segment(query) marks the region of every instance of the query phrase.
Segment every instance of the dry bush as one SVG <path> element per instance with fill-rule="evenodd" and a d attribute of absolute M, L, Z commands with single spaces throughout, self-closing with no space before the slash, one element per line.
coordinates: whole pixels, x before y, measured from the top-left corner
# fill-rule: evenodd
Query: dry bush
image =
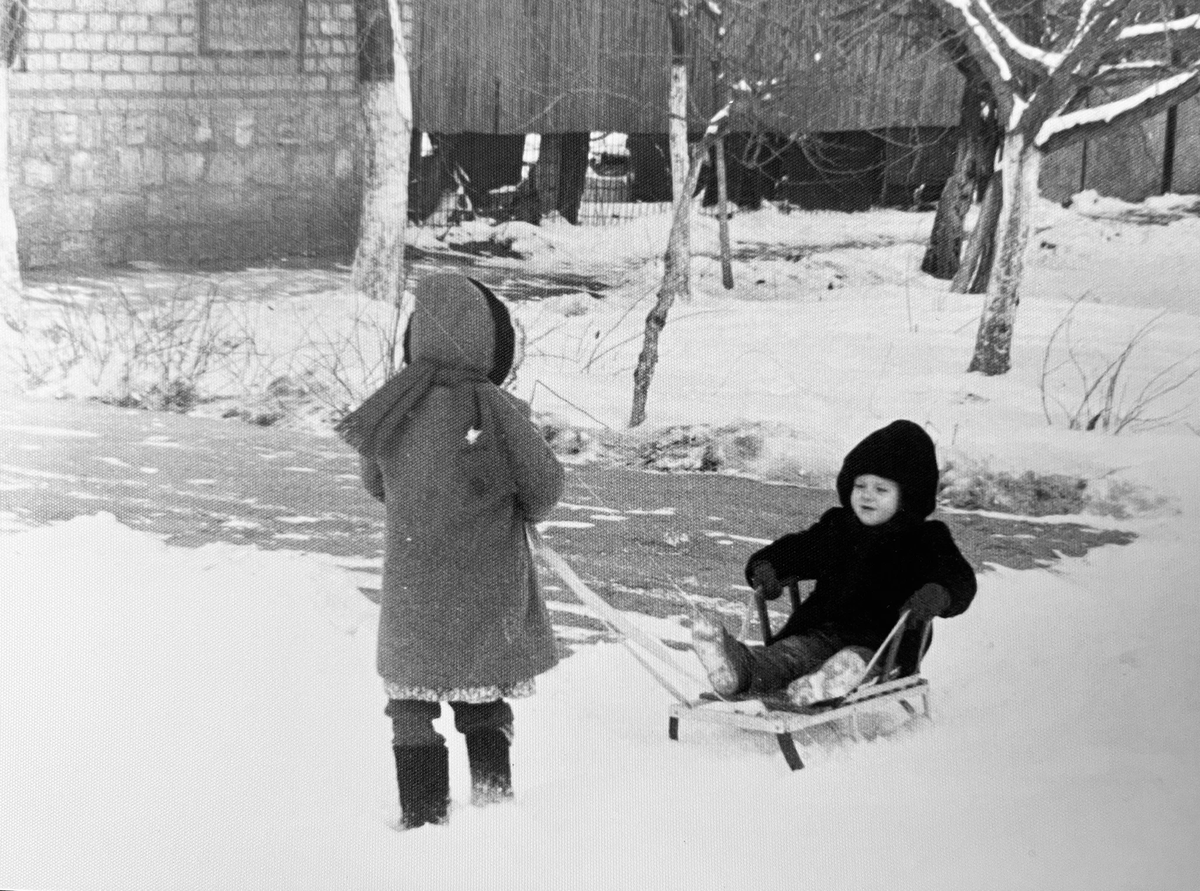
<path fill-rule="evenodd" d="M 231 312 L 215 286 L 208 282 L 202 287 L 183 284 L 164 294 L 133 295 L 119 286 L 90 292 L 79 288 L 51 288 L 46 299 L 25 302 L 5 313 L 5 323 L 20 336 L 15 358 L 29 388 L 70 381 L 104 402 L 186 412 L 202 399 L 208 379 L 224 374 L 235 374 L 254 354 L 253 336 L 243 321 Z"/>
<path fill-rule="evenodd" d="M 1051 334 L 1044 351 L 1040 381 L 1043 412 L 1049 424 L 1065 421 L 1069 429 L 1102 431 L 1117 434 L 1165 426 L 1177 421 L 1187 407 L 1162 410 L 1165 398 L 1178 391 L 1200 373 L 1199 349 L 1150 373 L 1140 384 L 1134 380 L 1131 359 L 1165 313 L 1160 313 L 1132 334 L 1115 356 L 1086 356 L 1071 336 L 1075 312 L 1084 296 L 1075 301 Z M 1062 398 L 1050 392 L 1057 380 L 1058 391 L 1070 394 Z"/>

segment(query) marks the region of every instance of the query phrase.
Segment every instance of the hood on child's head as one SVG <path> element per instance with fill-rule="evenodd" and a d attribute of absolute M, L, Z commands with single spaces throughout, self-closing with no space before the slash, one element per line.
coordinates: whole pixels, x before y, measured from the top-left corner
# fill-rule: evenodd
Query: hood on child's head
<path fill-rule="evenodd" d="M 436 273 L 424 277 L 416 287 L 413 311 L 403 338 L 403 355 L 406 364 L 420 359 L 455 368 L 469 368 L 484 372 L 495 385 L 500 386 L 510 374 L 514 357 L 515 331 L 508 309 L 491 290 L 478 281 L 456 273 Z"/>
<path fill-rule="evenodd" d="M 837 480 L 837 490 L 842 506 L 849 508 L 851 491 L 858 475 L 870 474 L 891 480 L 899 485 L 901 506 L 909 515 L 924 519 L 935 509 L 939 477 L 939 470 L 933 441 L 921 426 L 909 420 L 897 420 L 867 436 L 847 454 Z"/>

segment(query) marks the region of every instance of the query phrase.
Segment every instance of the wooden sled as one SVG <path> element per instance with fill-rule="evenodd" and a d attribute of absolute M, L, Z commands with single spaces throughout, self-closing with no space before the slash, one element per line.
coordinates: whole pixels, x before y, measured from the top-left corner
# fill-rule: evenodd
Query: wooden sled
<path fill-rule="evenodd" d="M 783 691 L 768 695 L 745 695 L 723 699 L 715 694 L 702 694 L 698 700 L 673 703 L 669 708 L 668 736 L 678 741 L 679 719 L 719 724 L 774 735 L 790 769 L 797 770 L 804 767 L 792 734 L 817 726 L 847 720 L 852 738 L 858 739 L 858 717 L 860 713 L 874 711 L 889 703 L 896 702 L 911 716 L 919 714 L 912 700 L 921 699 L 921 714 L 931 717 L 927 682 L 919 673 L 921 659 L 928 645 L 932 623 L 909 624 L 906 612 L 868 663 L 863 679 L 845 696 L 800 707 L 792 704 Z M 764 599 L 755 592 L 764 644 L 769 644 L 773 637 Z M 794 610 L 799 604 L 799 594 L 793 584 L 789 589 Z"/>

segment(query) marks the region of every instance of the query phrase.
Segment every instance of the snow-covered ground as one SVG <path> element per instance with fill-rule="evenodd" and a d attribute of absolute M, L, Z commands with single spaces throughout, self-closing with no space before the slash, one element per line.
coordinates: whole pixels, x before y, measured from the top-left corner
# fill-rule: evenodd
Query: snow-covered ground
<path fill-rule="evenodd" d="M 711 218 L 697 222 L 696 299 L 673 308 L 649 405 L 648 427 L 708 424 L 763 431 L 763 448 L 745 469 L 775 476 L 827 478 L 854 441 L 897 416 L 927 424 L 943 456 L 961 466 L 1081 474 L 1099 511 L 1106 493 L 1136 515 L 1120 521 L 1140 538 L 1041 570 L 987 572 L 970 611 L 940 625 L 928 662 L 935 721 L 902 724 L 899 713 L 879 716 L 875 739 L 853 744 L 819 733 L 804 750 L 808 769 L 789 774 L 771 738 L 683 723 L 679 742 L 666 739 L 667 693 L 617 644 L 584 647 L 540 680 L 538 696 L 516 703 L 515 802 L 479 811 L 467 804 L 465 752 L 446 715 L 440 725 L 451 741 L 454 807 L 449 825 L 396 834 L 382 819 L 396 799 L 383 697 L 374 675 L 374 607 L 357 593 L 355 579 L 321 556 L 221 545 L 179 550 L 99 515 L 0 536 L 8 608 L 0 636 L 0 887 L 73 889 L 575 889 L 807 886 L 825 889 L 1187 889 L 1200 869 L 1200 669 L 1194 656 L 1200 571 L 1200 379 L 1185 379 L 1200 349 L 1200 223 L 1193 198 L 1164 199 L 1133 208 L 1083 195 L 1071 211 L 1044 205 L 1016 327 L 1013 372 L 997 379 L 966 374 L 981 299 L 950 294 L 917 272 L 929 214 L 744 214 L 734 220 L 736 290 L 722 291 Z M 581 425 L 624 425 L 640 326 L 653 299 L 666 219 L 652 216 L 618 228 L 508 230 L 530 269 L 616 272 L 622 283 L 599 301 L 579 294 L 517 306 L 528 343 L 516 386 L 537 409 Z M 1164 310 L 1128 361 L 1126 403 L 1161 372 L 1179 379 L 1150 415 L 1178 412 L 1167 425 L 1114 435 L 1046 423 L 1042 397 L 1075 408 L 1081 379 L 1114 358 Z M 340 311 L 369 312 L 330 275 L 291 279 L 264 271 L 228 283 L 293 290 L 262 301 L 262 341 L 283 344 L 315 313 L 332 326 Z M 1079 298 L 1071 333 L 1075 358 L 1042 381 L 1047 342 Z M 686 637 L 683 625 L 634 618 L 661 635 Z M 749 258 L 754 242 L 774 258 Z"/>

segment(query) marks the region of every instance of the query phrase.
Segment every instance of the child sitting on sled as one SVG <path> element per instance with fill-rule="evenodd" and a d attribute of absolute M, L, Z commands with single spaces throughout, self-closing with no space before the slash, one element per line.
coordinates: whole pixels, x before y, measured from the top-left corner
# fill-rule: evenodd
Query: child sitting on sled
<path fill-rule="evenodd" d="M 768 693 L 787 688 L 789 699 L 798 706 L 846 695 L 861 680 L 871 656 L 880 647 L 905 610 L 909 613 L 908 626 L 965 612 L 976 591 L 976 577 L 943 522 L 926 519 L 934 511 L 939 475 L 934 445 L 927 433 L 912 421 L 900 420 L 870 434 L 848 453 L 836 482 L 841 505 L 830 509 L 811 527 L 782 537 L 749 557 L 745 572 L 748 582 L 768 600 L 776 599 L 789 582 L 815 579 L 815 587 L 768 646 L 748 646 L 738 641 L 719 624 L 703 619 L 693 627 L 693 646 L 716 692 L 721 696 Z"/>

